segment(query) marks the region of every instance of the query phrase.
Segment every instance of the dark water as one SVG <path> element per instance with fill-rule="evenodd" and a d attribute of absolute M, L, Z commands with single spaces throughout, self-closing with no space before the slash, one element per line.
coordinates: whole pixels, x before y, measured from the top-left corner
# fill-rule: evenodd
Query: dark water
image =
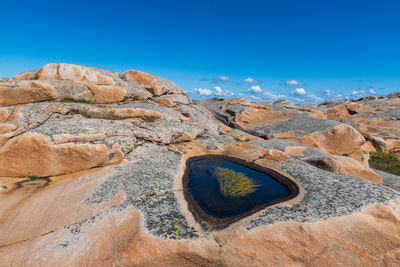
<path fill-rule="evenodd" d="M 195 161 L 190 164 L 190 181 L 189 188 L 193 196 L 203 210 L 208 214 L 218 218 L 222 218 L 234 216 L 245 212 L 260 204 L 268 202 L 275 199 L 284 197 L 289 195 L 289 189 L 268 174 L 222 159 L 205 159 Z M 237 197 L 225 197 L 220 191 L 218 179 L 213 174 L 216 167 L 228 168 L 238 172 L 244 173 L 248 177 L 252 179 L 256 184 L 260 185 L 256 191 L 245 196 Z"/>

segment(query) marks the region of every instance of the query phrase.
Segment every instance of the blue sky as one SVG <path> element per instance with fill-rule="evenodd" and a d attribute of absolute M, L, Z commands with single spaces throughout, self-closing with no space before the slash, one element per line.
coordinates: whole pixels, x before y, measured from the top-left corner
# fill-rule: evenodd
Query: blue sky
<path fill-rule="evenodd" d="M 300 103 L 318 102 L 329 99 L 388 93 L 400 90 L 400 0 L 340 0 L 222 1 L 171 0 L 113 1 L 39 1 L 2 1 L 1 6 L 0 27 L 0 77 L 10 77 L 24 70 L 37 69 L 49 62 L 63 62 L 98 66 L 117 71 L 136 69 L 152 73 L 174 81 L 190 94 L 193 100 L 218 96 L 242 96 L 254 101 L 269 101 L 284 98 Z"/>

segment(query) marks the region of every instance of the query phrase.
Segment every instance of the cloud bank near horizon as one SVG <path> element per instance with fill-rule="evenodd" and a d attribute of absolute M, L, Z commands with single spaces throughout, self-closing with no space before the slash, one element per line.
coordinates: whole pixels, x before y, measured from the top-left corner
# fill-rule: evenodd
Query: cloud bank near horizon
<path fill-rule="evenodd" d="M 233 83 L 229 76 L 220 76 L 217 78 L 209 80 L 213 83 L 217 83 L 219 85 L 204 87 L 199 87 L 192 90 L 188 91 L 188 95 L 195 100 L 201 100 L 214 97 L 243 97 L 251 101 L 262 102 L 260 101 L 272 102 L 283 99 L 299 104 L 309 104 L 320 103 L 325 101 L 347 99 L 354 99 L 378 94 L 373 87 L 367 88 L 356 88 L 352 91 L 347 93 L 335 91 L 331 89 L 326 89 L 316 93 L 312 90 L 311 86 L 307 86 L 307 84 L 293 79 L 283 82 L 283 87 L 269 88 L 259 85 L 263 82 L 250 77 L 247 77 L 241 80 L 241 82 Z M 209 79 L 201 79 L 204 81 L 208 81 Z"/>

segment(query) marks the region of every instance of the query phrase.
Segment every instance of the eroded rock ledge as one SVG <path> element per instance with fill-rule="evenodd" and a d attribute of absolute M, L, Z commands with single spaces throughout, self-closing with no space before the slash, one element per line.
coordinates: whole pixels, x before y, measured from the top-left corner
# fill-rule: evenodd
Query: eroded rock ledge
<path fill-rule="evenodd" d="M 286 101 L 270 103 L 252 103 L 243 99 L 212 99 L 194 104 L 181 88 L 168 80 L 138 71 L 119 73 L 88 66 L 50 63 L 39 70 L 21 73 L 12 79 L 0 80 L 0 217 L 0 255 L 5 266 L 142 265 L 253 265 L 266 266 L 289 265 L 398 265 L 400 261 L 400 177 L 371 169 L 368 164 L 369 151 L 399 149 L 400 133 L 397 126 L 400 95 L 396 94 L 369 99 L 298 106 Z M 292 200 L 265 208 L 239 220 L 222 230 L 204 230 L 190 212 L 183 194 L 182 178 L 186 160 L 192 157 L 211 154 L 231 156 L 284 173 L 299 186 L 299 195 Z"/>

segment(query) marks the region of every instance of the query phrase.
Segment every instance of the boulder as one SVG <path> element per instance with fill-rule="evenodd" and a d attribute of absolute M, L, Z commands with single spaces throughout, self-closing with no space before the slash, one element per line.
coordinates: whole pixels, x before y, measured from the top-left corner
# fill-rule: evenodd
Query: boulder
<path fill-rule="evenodd" d="M 46 137 L 38 134 L 31 134 L 29 135 L 23 135 L 7 142 L 0 149 L 0 176 L 22 177 L 27 176 L 37 176 L 44 177 L 72 173 L 96 167 L 108 165 L 120 161 L 123 155 L 119 149 L 109 149 L 104 145 L 68 144 L 52 145 Z"/>
<path fill-rule="evenodd" d="M 351 158 L 340 156 L 329 156 L 331 157 L 326 157 L 315 159 L 308 161 L 312 164 L 315 165 L 319 168 L 332 172 L 343 175 L 351 176 L 356 177 L 378 183 L 382 183 L 383 181 L 379 174 L 378 174 L 369 168 L 365 166 L 358 161 Z"/>

